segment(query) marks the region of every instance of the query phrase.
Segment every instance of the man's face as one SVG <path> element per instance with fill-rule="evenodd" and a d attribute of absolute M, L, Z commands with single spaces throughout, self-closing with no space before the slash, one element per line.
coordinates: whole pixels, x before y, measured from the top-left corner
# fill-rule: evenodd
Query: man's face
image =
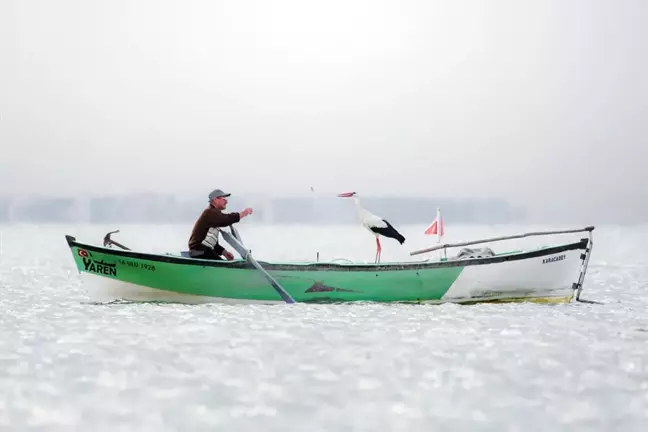
<path fill-rule="evenodd" d="M 223 210 L 226 208 L 227 204 L 227 198 L 225 197 L 217 197 L 219 198 L 214 198 L 212 201 L 213 206 L 218 209 Z"/>

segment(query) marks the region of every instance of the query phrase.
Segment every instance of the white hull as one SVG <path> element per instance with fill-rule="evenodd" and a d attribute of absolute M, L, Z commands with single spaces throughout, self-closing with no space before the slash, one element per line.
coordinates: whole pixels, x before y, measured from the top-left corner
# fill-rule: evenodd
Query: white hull
<path fill-rule="evenodd" d="M 573 285 L 578 279 L 581 262 L 581 250 L 573 250 L 535 258 L 499 263 L 491 265 L 477 265 L 465 267 L 457 279 L 443 297 L 443 301 L 452 302 L 483 300 L 513 299 L 536 298 L 534 299 L 570 298 L 574 295 Z"/>

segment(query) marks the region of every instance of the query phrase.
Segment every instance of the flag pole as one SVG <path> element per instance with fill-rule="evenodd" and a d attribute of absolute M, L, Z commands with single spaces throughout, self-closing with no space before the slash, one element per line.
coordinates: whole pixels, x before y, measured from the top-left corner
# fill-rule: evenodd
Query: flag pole
<path fill-rule="evenodd" d="M 443 235 L 443 231 L 444 229 L 440 209 L 441 208 L 437 207 L 437 244 L 441 244 L 441 239 Z M 439 257 L 439 261 L 443 260 L 442 259 L 442 255 L 440 250 Z"/>
<path fill-rule="evenodd" d="M 440 209 L 441 208 L 437 207 L 437 216 L 436 214 L 437 222 L 437 243 L 439 243 L 441 242 L 442 230 L 442 225 L 441 218 Z"/>
<path fill-rule="evenodd" d="M 425 235 L 431 235 L 436 234 L 437 240 L 437 244 L 440 244 L 442 238 L 444 234 L 444 230 L 443 221 L 441 214 L 440 207 L 437 206 L 436 217 L 432 223 L 428 227 L 425 231 Z M 441 260 L 443 255 L 439 251 L 439 260 Z"/>
<path fill-rule="evenodd" d="M 437 213 L 436 217 L 432 222 L 427 228 L 424 233 L 424 234 L 429 235 L 437 234 L 437 240 L 439 240 L 439 208 L 437 208 Z"/>

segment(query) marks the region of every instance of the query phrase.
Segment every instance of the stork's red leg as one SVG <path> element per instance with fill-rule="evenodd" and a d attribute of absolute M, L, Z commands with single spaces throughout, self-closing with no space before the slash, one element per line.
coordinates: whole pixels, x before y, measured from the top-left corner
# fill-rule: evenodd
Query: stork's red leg
<path fill-rule="evenodd" d="M 381 250 L 382 250 L 380 242 L 379 237 L 376 237 L 376 242 L 377 246 L 376 257 L 375 262 L 378 263 L 380 262 Z"/>
<path fill-rule="evenodd" d="M 378 237 L 376 237 L 376 253 L 374 263 L 377 263 L 378 261 L 379 245 Z"/>

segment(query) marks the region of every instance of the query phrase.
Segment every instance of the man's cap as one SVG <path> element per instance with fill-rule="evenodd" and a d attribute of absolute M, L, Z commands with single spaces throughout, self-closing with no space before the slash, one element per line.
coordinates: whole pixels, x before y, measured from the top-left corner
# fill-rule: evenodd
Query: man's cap
<path fill-rule="evenodd" d="M 209 201 L 210 201 L 216 198 L 223 197 L 228 197 L 232 194 L 228 193 L 226 193 L 220 189 L 214 189 L 209 195 Z"/>

